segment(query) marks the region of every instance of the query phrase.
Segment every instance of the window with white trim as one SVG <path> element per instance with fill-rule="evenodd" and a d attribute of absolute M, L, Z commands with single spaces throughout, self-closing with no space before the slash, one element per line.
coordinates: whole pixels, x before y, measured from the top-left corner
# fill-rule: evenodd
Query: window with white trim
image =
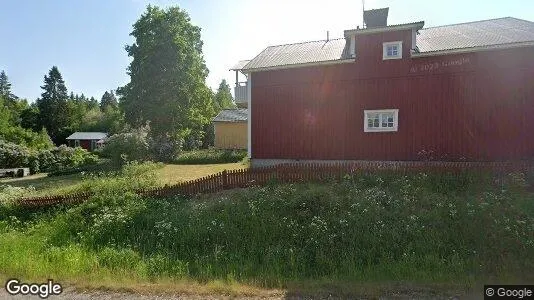
<path fill-rule="evenodd" d="M 398 130 L 398 109 L 386 109 L 382 110 L 364 110 L 364 132 L 389 132 Z"/>
<path fill-rule="evenodd" d="M 79 140 L 75 140 L 74 142 L 74 146 L 77 147 L 81 146 L 80 145 L 80 141 Z"/>
<path fill-rule="evenodd" d="M 402 41 L 397 41 L 393 42 L 387 42 L 383 43 L 383 60 L 394 59 L 401 59 L 402 57 Z"/>

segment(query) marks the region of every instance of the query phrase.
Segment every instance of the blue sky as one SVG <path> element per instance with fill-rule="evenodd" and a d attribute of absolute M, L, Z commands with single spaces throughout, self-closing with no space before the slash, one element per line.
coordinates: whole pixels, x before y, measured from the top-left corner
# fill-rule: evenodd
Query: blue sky
<path fill-rule="evenodd" d="M 44 76 L 53 65 L 57 65 L 65 80 L 69 90 L 99 99 L 105 90 L 114 89 L 130 81 L 125 71 L 130 61 L 123 47 L 133 42 L 133 38 L 129 36 L 133 24 L 143 12 L 149 3 L 164 7 L 176 4 L 188 12 L 194 24 L 201 27 L 205 59 L 210 72 L 207 85 L 215 89 L 222 78 L 226 78 L 232 86 L 236 76 L 227 70 L 238 60 L 252 58 L 269 45 L 324 39 L 328 29 L 331 37 L 343 37 L 343 29 L 351 29 L 362 23 L 361 0 L 330 0 L 326 1 L 304 0 L 193 0 L 184 1 L 152 0 L 0 0 L 0 70 L 5 70 L 9 77 L 15 94 L 32 101 L 40 96 Z M 487 1 L 452 0 L 366 0 L 366 8 L 390 7 L 388 24 L 411 22 L 423 20 L 426 27 L 508 16 L 534 21 L 534 1 L 527 0 Z"/>

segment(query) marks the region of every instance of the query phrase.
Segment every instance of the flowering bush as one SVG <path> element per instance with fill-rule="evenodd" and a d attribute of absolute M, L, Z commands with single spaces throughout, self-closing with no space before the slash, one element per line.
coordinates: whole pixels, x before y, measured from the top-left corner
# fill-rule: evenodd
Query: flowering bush
<path fill-rule="evenodd" d="M 109 158 L 117 165 L 122 165 L 127 162 L 136 160 L 141 161 L 147 160 L 149 157 L 149 145 L 147 140 L 148 130 L 141 128 L 143 129 L 132 130 L 132 131 L 115 134 L 108 138 L 101 152 L 102 156 Z"/>
<path fill-rule="evenodd" d="M 29 167 L 32 174 L 42 172 L 52 172 L 87 165 L 95 164 L 98 160 L 97 156 L 81 148 L 71 148 L 64 145 L 55 148 L 37 151 L 29 149 L 25 147 L 16 144 L 0 141 L 0 166 L 7 168 Z"/>
<path fill-rule="evenodd" d="M 4 168 L 8 168 L 25 167 L 29 166 L 30 158 L 35 152 L 28 149 L 28 148 L 11 143 L 5 142 L 0 139 L 0 165 Z"/>

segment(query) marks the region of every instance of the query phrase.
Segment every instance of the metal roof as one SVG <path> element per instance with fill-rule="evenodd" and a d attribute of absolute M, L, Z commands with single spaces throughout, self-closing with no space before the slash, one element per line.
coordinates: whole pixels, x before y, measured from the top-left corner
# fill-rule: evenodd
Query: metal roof
<path fill-rule="evenodd" d="M 75 132 L 65 139 L 70 140 L 99 140 L 103 139 L 107 137 L 107 133 L 99 132 Z"/>
<path fill-rule="evenodd" d="M 346 47 L 346 41 L 344 37 L 339 39 L 335 39 L 315 41 L 281 45 L 268 47 L 243 67 L 243 70 L 254 69 L 258 69 L 271 67 L 302 64 L 309 63 L 329 61 L 340 60 L 348 58 Z"/>
<path fill-rule="evenodd" d="M 248 113 L 247 109 L 244 109 L 239 108 L 235 109 L 224 109 L 214 118 L 213 119 L 214 122 L 246 122 L 247 120 Z"/>
<path fill-rule="evenodd" d="M 429 52 L 467 48 L 488 46 L 523 42 L 534 41 L 534 22 L 519 19 L 511 17 L 464 23 L 420 29 L 417 39 L 417 45 L 419 52 Z"/>
<path fill-rule="evenodd" d="M 419 53 L 424 53 L 447 50 L 510 44 L 534 41 L 534 23 L 529 21 L 510 17 L 465 23 L 441 26 L 422 29 L 424 22 L 420 22 L 392 25 L 381 28 L 372 28 L 345 30 L 345 36 L 356 34 L 367 34 L 382 31 L 400 30 L 407 28 L 419 29 L 416 44 Z M 349 59 L 347 38 L 315 41 L 273 46 L 268 47 L 254 58 L 244 65 L 240 65 L 244 60 L 233 67 L 237 70 L 239 66 L 244 71 L 250 70 L 272 68 L 324 62 L 329 63 Z"/>
<path fill-rule="evenodd" d="M 238 71 L 242 69 L 246 64 L 250 62 L 250 60 L 242 60 L 237 63 L 231 68 L 228 70 L 234 71 Z"/>

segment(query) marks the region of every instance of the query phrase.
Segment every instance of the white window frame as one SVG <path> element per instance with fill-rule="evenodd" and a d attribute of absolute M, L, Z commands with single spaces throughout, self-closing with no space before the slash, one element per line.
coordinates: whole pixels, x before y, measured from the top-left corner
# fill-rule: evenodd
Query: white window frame
<path fill-rule="evenodd" d="M 392 42 L 384 42 L 383 45 L 383 60 L 398 59 L 402 59 L 402 41 L 394 41 Z M 387 48 L 392 46 L 397 46 L 398 48 L 397 55 L 392 56 L 388 56 L 387 53 Z"/>
<path fill-rule="evenodd" d="M 80 141 L 78 140 L 74 140 L 74 147 L 80 147 Z"/>
<path fill-rule="evenodd" d="M 394 132 L 398 131 L 398 109 L 382 109 L 378 110 L 364 110 L 364 132 Z M 382 127 L 382 115 L 385 114 L 393 114 L 393 127 Z M 372 113 L 372 115 L 379 114 L 379 127 L 368 127 L 368 123 L 369 117 Z"/>

